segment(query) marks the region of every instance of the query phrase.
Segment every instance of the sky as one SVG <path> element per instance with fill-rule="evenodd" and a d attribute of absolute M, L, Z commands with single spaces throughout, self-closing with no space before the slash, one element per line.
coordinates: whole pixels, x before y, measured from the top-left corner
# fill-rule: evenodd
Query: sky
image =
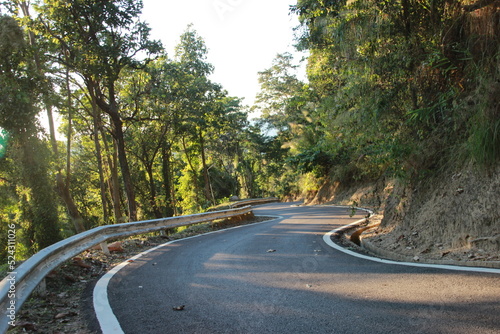
<path fill-rule="evenodd" d="M 244 97 L 243 104 L 252 105 L 259 88 L 258 81 L 258 72 L 271 67 L 272 61 L 278 53 L 288 52 L 297 53 L 296 59 L 297 63 L 304 55 L 295 51 L 293 38 L 294 34 L 293 29 L 299 24 L 296 15 L 290 15 L 289 6 L 296 4 L 297 0 L 143 0 L 144 5 L 142 19 L 147 22 L 152 29 L 151 38 L 161 40 L 169 56 L 174 57 L 174 50 L 187 26 L 192 23 L 193 27 L 204 40 L 208 49 L 207 61 L 215 67 L 211 80 L 220 84 L 228 91 L 230 96 Z"/>

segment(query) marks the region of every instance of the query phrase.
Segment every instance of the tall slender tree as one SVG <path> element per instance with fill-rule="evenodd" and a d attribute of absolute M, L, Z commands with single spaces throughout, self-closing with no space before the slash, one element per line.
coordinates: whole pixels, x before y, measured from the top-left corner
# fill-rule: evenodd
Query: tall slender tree
<path fill-rule="evenodd" d="M 37 8 L 44 33 L 50 36 L 61 45 L 61 49 L 66 50 L 67 55 L 61 55 L 59 61 L 72 69 L 82 77 L 91 96 L 100 109 L 110 117 L 112 126 L 113 136 L 116 143 L 121 172 L 128 204 L 128 216 L 131 221 L 137 220 L 137 209 L 134 187 L 130 172 L 125 145 L 123 119 L 119 102 L 117 98 L 117 83 L 124 68 L 138 68 L 144 65 L 145 60 L 136 60 L 138 55 L 152 56 L 161 51 L 162 47 L 160 43 L 149 39 L 150 29 L 147 24 L 138 20 L 143 6 L 142 1 L 132 0 L 99 1 L 87 0 L 44 0 Z"/>
<path fill-rule="evenodd" d="M 210 180 L 206 152 L 206 135 L 218 122 L 223 109 L 220 101 L 226 93 L 221 86 L 209 80 L 209 76 L 213 71 L 213 66 L 207 62 L 207 49 L 204 41 L 190 25 L 182 36 L 181 40 L 176 49 L 175 61 L 178 73 L 177 81 L 174 93 L 174 98 L 178 107 L 182 114 L 181 119 L 181 128 L 184 136 L 183 141 L 184 151 L 188 155 L 186 139 L 190 139 L 193 143 L 192 147 L 200 157 L 202 177 L 204 181 L 203 192 L 205 199 L 215 204 L 210 185 Z M 186 157 L 196 178 L 198 173 L 189 156 Z"/>

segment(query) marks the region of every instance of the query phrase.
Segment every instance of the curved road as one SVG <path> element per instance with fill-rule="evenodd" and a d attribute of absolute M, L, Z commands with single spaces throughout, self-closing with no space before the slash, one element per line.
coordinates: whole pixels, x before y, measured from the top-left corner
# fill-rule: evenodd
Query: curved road
<path fill-rule="evenodd" d="M 354 257 L 331 248 L 323 240 L 323 235 L 329 231 L 364 217 L 362 212 L 351 219 L 346 208 L 324 207 L 294 207 L 289 204 L 280 203 L 258 207 L 254 210 L 257 215 L 281 215 L 279 219 L 182 240 L 161 247 L 139 257 L 122 268 L 109 280 L 108 293 L 109 302 L 119 324 L 116 333 L 357 333 L 500 333 L 500 275 L 411 267 L 378 263 Z M 177 311 L 172 308 L 183 305 L 185 310 Z M 102 312 L 98 305 L 95 312 Z"/>

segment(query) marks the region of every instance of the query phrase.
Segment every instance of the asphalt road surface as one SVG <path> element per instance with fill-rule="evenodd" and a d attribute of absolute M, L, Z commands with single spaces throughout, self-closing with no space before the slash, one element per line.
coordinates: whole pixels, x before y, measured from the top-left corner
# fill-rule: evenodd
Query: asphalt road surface
<path fill-rule="evenodd" d="M 329 247 L 323 240 L 323 235 L 329 231 L 363 217 L 364 212 L 350 218 L 348 209 L 322 206 L 300 207 L 279 203 L 257 207 L 254 212 L 259 215 L 278 215 L 283 217 L 272 221 L 237 228 L 179 241 L 157 249 L 134 260 L 117 272 L 109 281 L 108 294 L 110 306 L 124 333 L 259 333 L 385 333 L 450 333 L 459 334 L 500 333 L 500 274 L 476 273 L 383 264 L 354 257 Z M 172 309 L 183 305 L 183 310 Z"/>

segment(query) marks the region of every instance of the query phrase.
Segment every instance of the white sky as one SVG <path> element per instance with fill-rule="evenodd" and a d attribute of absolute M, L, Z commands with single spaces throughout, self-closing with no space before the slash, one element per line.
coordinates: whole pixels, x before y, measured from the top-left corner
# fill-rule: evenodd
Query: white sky
<path fill-rule="evenodd" d="M 244 97 L 244 104 L 251 105 L 259 89 L 257 80 L 259 72 L 270 67 L 275 56 L 279 53 L 288 52 L 295 53 L 293 37 L 293 28 L 299 24 L 295 15 L 289 15 L 289 6 L 296 4 L 297 0 L 143 0 L 144 5 L 142 19 L 147 22 L 152 29 L 151 38 L 161 40 L 166 49 L 169 56 L 173 58 L 175 46 L 178 44 L 180 35 L 184 32 L 189 23 L 193 23 L 193 27 L 204 40 L 208 49 L 208 60 L 215 68 L 212 80 L 220 84 L 228 91 L 231 96 Z M 297 63 L 303 54 L 298 54 L 296 58 Z"/>

